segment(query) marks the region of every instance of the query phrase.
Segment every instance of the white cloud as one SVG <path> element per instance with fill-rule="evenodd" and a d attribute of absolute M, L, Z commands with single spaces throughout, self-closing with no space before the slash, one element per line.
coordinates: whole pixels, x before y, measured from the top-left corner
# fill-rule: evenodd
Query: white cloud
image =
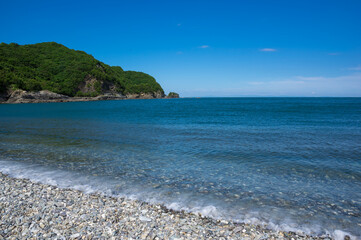
<path fill-rule="evenodd" d="M 204 48 L 209 48 L 209 46 L 207 45 L 203 45 L 198 48 L 206 49 Z"/>
<path fill-rule="evenodd" d="M 361 65 L 358 65 L 360 66 L 348 68 L 348 70 L 355 71 L 361 71 Z"/>
<path fill-rule="evenodd" d="M 328 53 L 328 55 L 335 56 L 342 54 L 338 52 L 331 52 L 333 53 Z"/>
<path fill-rule="evenodd" d="M 177 26 L 179 27 L 183 24 L 180 23 L 178 23 Z"/>
<path fill-rule="evenodd" d="M 262 48 L 264 49 L 259 49 L 259 51 L 264 52 L 273 52 L 277 51 L 277 49 L 271 48 Z"/>

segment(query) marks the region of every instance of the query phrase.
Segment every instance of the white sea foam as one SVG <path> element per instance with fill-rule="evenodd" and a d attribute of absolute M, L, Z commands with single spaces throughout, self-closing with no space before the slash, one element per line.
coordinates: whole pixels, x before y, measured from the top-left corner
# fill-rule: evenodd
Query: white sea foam
<path fill-rule="evenodd" d="M 354 240 L 361 239 L 360 235 L 359 237 L 352 235 L 349 233 L 345 232 L 341 230 L 336 230 L 331 234 L 335 239 L 336 240 L 344 240 L 346 235 L 348 235 L 349 236 L 351 240 Z"/>
<path fill-rule="evenodd" d="M 26 178 L 36 182 L 52 185 L 62 188 L 70 188 L 82 191 L 86 193 L 97 193 L 110 195 L 114 195 L 111 189 L 112 185 L 100 178 L 94 177 L 89 177 L 78 173 L 59 170 L 55 170 L 42 166 L 3 160 L 0 160 L 0 172 L 16 178 Z M 224 212 L 222 208 L 212 204 L 208 204 L 202 200 L 195 206 L 189 206 L 190 199 L 190 195 L 185 194 L 178 196 L 177 201 L 171 200 L 165 201 L 161 191 L 159 192 L 136 188 L 124 189 L 115 195 L 129 199 L 145 201 L 151 203 L 158 203 L 162 204 L 171 210 L 191 212 L 216 219 L 229 219 L 229 216 Z M 281 223 L 275 224 L 272 219 L 260 220 L 258 211 L 250 211 L 241 217 L 239 216 L 230 220 L 264 226 L 274 230 L 290 231 L 309 234 L 313 235 L 323 233 L 329 234 L 337 240 L 342 240 L 347 234 L 353 240 L 360 239 L 360 237 L 355 236 L 341 230 L 328 231 L 316 224 L 312 225 L 312 228 L 304 227 L 300 226 L 290 219 L 286 219 Z"/>

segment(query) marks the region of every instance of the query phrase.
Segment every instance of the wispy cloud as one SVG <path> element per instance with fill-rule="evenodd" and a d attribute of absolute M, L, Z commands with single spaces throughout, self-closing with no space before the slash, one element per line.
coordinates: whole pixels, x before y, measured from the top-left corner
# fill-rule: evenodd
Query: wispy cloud
<path fill-rule="evenodd" d="M 347 68 L 349 69 L 347 70 L 356 71 L 361 71 L 361 65 L 358 66 L 354 67 Z"/>
<path fill-rule="evenodd" d="M 181 51 L 176 52 L 177 55 L 180 55 L 184 53 Z"/>
<path fill-rule="evenodd" d="M 209 48 L 209 45 L 203 45 L 198 48 L 200 48 L 204 49 Z"/>
<path fill-rule="evenodd" d="M 178 23 L 177 26 L 179 27 L 183 24 L 180 23 Z"/>
<path fill-rule="evenodd" d="M 254 81 L 248 82 L 249 85 L 258 86 L 262 85 L 266 86 L 275 85 L 282 85 L 286 84 L 290 85 L 297 84 L 303 84 L 306 82 L 299 80 L 280 80 L 278 81 L 270 81 L 266 82 Z"/>
<path fill-rule="evenodd" d="M 332 77 L 314 76 L 313 77 L 297 76 L 296 79 L 307 81 L 332 81 L 337 82 L 348 81 L 352 80 L 353 82 L 354 80 L 361 81 L 361 74 L 352 74 L 354 75 L 349 75 Z"/>
<path fill-rule="evenodd" d="M 269 81 L 255 81 L 247 82 L 247 85 L 240 85 L 240 87 L 237 91 L 231 92 L 234 96 L 248 94 L 254 95 L 275 96 L 352 96 L 361 97 L 361 73 L 357 72 L 354 74 L 330 77 L 322 76 L 297 76 L 286 79 L 273 80 Z"/>
<path fill-rule="evenodd" d="M 253 85 L 261 85 L 265 84 L 265 82 L 259 81 L 251 81 L 253 82 L 249 82 L 248 84 Z"/>
<path fill-rule="evenodd" d="M 182 96 L 217 97 L 223 96 L 226 97 L 249 96 L 277 96 L 282 97 L 286 96 L 311 97 L 361 97 L 361 72 L 356 72 L 353 74 L 329 77 L 325 76 L 296 76 L 287 78 L 273 79 L 258 79 L 254 81 L 240 81 L 233 83 L 226 88 L 209 84 L 206 86 L 184 90 Z"/>
<path fill-rule="evenodd" d="M 306 81 L 294 80 L 283 80 L 279 81 L 273 81 L 270 83 L 279 84 L 304 84 L 305 82 Z"/>
<path fill-rule="evenodd" d="M 328 53 L 328 55 L 335 56 L 342 54 L 338 52 L 331 52 L 333 53 Z"/>
<path fill-rule="evenodd" d="M 259 51 L 264 52 L 276 52 L 277 50 L 278 49 L 270 48 L 262 48 L 264 49 L 259 49 Z"/>
<path fill-rule="evenodd" d="M 327 78 L 320 76 L 314 76 L 310 77 L 300 76 L 295 77 L 300 80 L 311 81 L 315 81 L 324 80 Z"/>

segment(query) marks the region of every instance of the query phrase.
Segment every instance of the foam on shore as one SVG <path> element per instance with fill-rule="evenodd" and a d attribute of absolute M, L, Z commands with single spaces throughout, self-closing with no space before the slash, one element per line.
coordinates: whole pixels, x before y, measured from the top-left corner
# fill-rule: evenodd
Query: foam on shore
<path fill-rule="evenodd" d="M 14 182 L 20 181 L 26 184 L 26 191 L 38 191 L 27 186 L 35 186 L 46 189 L 47 185 L 56 186 L 63 189 L 73 189 L 81 191 L 82 193 L 75 191 L 78 194 L 86 194 L 84 195 L 95 194 L 99 198 L 104 198 L 105 195 L 114 197 L 115 201 L 125 201 L 133 204 L 135 202 L 139 203 L 139 199 L 144 200 L 152 205 L 146 205 L 156 209 L 163 208 L 175 210 L 187 216 L 197 216 L 199 221 L 209 216 L 216 225 L 220 222 L 225 221 L 226 217 L 214 205 L 201 204 L 192 208 L 186 207 L 181 198 L 179 202 L 162 202 L 155 197 L 151 197 L 145 198 L 146 193 L 140 191 L 136 192 L 124 192 L 120 194 L 114 195 L 111 189 L 106 187 L 106 184 L 99 179 L 96 181 L 74 173 L 58 170 L 52 171 L 42 166 L 37 166 L 37 168 L 27 166 L 22 163 L 11 163 L 7 161 L 0 161 L 0 172 L 7 174 L 15 178 L 21 178 L 18 180 L 1 175 L 2 181 L 8 183 L 11 189 Z M 263 222 L 256 218 L 249 216 L 244 216 L 230 223 L 233 228 L 228 230 L 231 234 L 236 227 L 242 227 L 242 231 L 246 225 L 256 229 L 260 229 L 269 236 L 274 235 L 280 237 L 283 233 L 292 236 L 297 235 L 307 239 L 314 239 L 331 237 L 337 239 L 343 239 L 347 236 L 351 236 L 351 239 L 358 239 L 358 238 L 340 230 L 328 233 L 318 237 L 310 236 L 310 231 L 298 228 L 286 223 L 281 225 L 270 222 Z M 33 182 L 40 183 L 36 185 L 32 185 L 28 180 L 23 179 L 29 179 Z M 56 189 L 64 194 L 70 190 L 66 190 Z M 20 191 L 22 190 L 13 185 L 14 191 Z M 36 200 L 29 198 L 25 200 L 30 203 Z M 183 225 L 190 227 L 186 220 Z M 19 211 L 15 207 L 13 211 Z M 238 234 L 234 236 L 238 239 Z M 18 199 L 12 199 L 16 202 Z M 3 200 L 0 201 L 4 204 Z M 139 210 L 136 214 L 139 214 Z"/>

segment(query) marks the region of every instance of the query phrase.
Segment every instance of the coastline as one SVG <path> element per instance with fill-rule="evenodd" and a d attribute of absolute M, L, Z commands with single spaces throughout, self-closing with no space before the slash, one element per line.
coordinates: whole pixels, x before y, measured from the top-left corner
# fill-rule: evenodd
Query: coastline
<path fill-rule="evenodd" d="M 125 98 L 104 99 L 102 99 L 95 97 L 71 97 L 73 98 L 61 99 L 54 99 L 44 100 L 36 99 L 22 100 L 15 102 L 0 101 L 0 104 L 14 104 L 33 103 L 47 103 L 66 102 L 79 102 L 94 101 L 113 100 L 124 100 Z"/>
<path fill-rule="evenodd" d="M 32 103 L 47 103 L 66 102 L 80 102 L 95 101 L 114 100 L 120 100 L 133 99 L 131 98 L 119 98 L 113 97 L 115 98 L 97 97 L 68 97 L 70 98 L 58 99 L 48 99 L 44 100 L 40 99 L 23 99 L 13 102 L 4 101 L 0 101 L 0 104 L 13 104 Z M 135 99 L 137 98 L 132 98 Z"/>
<path fill-rule="evenodd" d="M 101 95 L 94 97 L 70 97 L 65 95 L 59 94 L 46 90 L 35 92 L 29 92 L 22 90 L 16 90 L 7 94 L 0 95 L 0 104 L 5 104 L 28 103 L 39 103 L 62 102 L 80 102 L 89 101 L 112 100 L 139 99 L 164 99 L 179 98 L 178 94 L 172 92 L 167 95 L 161 92 L 131 94 L 122 95 L 122 94 L 109 93 L 105 93 Z"/>
<path fill-rule="evenodd" d="M 0 101 L 0 104 L 14 104 L 33 103 L 50 103 L 71 102 L 81 102 L 96 101 L 117 100 L 126 100 L 147 99 L 171 99 L 173 98 L 164 97 L 160 98 L 140 97 L 113 97 L 103 96 L 100 96 L 96 97 L 70 97 L 62 99 L 44 99 L 46 100 L 38 99 L 23 99 L 16 101 L 12 102 L 4 101 Z"/>
<path fill-rule="evenodd" d="M 329 236 L 310 236 L 300 232 L 289 232 L 272 230 L 256 225 L 240 223 L 224 220 L 217 220 L 206 217 L 199 214 L 170 210 L 161 205 L 145 203 L 140 201 L 117 197 L 106 196 L 101 194 L 87 194 L 77 190 L 69 189 L 62 189 L 55 186 L 33 182 L 27 179 L 14 178 L 0 172 L 0 238 L 11 239 L 24 238 L 71 239 L 91 239 L 95 238 L 116 239 L 215 239 L 333 239 Z"/>

